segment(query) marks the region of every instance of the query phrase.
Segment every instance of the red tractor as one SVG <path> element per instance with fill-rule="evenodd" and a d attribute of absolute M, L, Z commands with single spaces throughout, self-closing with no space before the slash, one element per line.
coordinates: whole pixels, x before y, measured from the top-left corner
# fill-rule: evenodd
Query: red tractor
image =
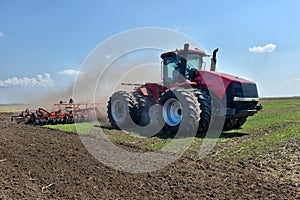
<path fill-rule="evenodd" d="M 251 116 L 261 110 L 262 106 L 258 105 L 258 95 L 257 88 L 255 83 L 235 76 L 221 73 L 215 71 L 216 65 L 216 54 L 219 49 L 215 49 L 211 58 L 209 59 L 211 63 L 209 69 L 205 69 L 207 64 L 204 60 L 211 56 L 198 49 L 189 49 L 189 44 L 185 44 L 183 50 L 179 50 L 163 53 L 161 56 L 162 60 L 162 84 L 154 83 L 147 83 L 136 88 L 132 92 L 120 91 L 113 93 L 108 102 L 107 110 L 109 121 L 113 127 L 122 129 L 136 126 L 143 127 L 147 126 L 151 121 L 153 115 L 149 112 L 151 107 L 156 104 L 160 105 L 158 109 L 154 112 L 158 119 L 163 122 L 163 130 L 169 132 L 176 133 L 181 126 L 181 130 L 188 132 L 196 128 L 198 133 L 206 133 L 212 121 L 212 118 L 216 116 L 223 116 L 224 120 L 223 130 L 226 131 L 240 128 L 246 121 L 247 117 Z"/>

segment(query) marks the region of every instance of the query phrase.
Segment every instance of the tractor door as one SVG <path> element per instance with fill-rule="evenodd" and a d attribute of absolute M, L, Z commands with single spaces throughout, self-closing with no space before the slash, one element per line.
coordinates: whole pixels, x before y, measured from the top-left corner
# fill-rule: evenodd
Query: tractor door
<path fill-rule="evenodd" d="M 182 70 L 181 65 L 182 67 L 182 61 L 180 57 L 175 54 L 172 55 L 167 57 L 166 56 L 163 60 L 163 67 L 162 65 L 163 71 L 163 81 L 165 85 L 169 85 L 183 82 L 185 81 L 184 74 L 184 72 L 182 75 Z"/>

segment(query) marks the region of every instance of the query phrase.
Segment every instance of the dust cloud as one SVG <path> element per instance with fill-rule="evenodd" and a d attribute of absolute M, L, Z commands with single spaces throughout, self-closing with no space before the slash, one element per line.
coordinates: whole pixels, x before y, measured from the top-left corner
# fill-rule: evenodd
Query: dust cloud
<path fill-rule="evenodd" d="M 113 92 L 122 90 L 125 91 L 132 91 L 137 86 L 126 85 L 122 85 L 122 83 L 126 83 L 143 84 L 149 82 L 161 82 L 161 71 L 160 58 L 161 50 L 143 50 L 139 51 L 135 51 L 119 57 L 112 62 L 108 64 L 100 60 L 84 63 L 84 67 L 81 67 L 80 72 L 74 81 L 68 85 L 62 85 L 62 87 L 46 91 L 35 92 L 36 95 L 27 95 L 26 100 L 29 104 L 29 108 L 33 110 L 42 107 L 50 111 L 58 108 L 53 105 L 58 103 L 62 100 L 64 103 L 68 103 L 70 98 L 74 99 L 74 103 L 90 103 L 94 102 L 100 104 L 99 108 L 101 121 L 107 122 L 107 107 L 106 109 L 108 101 Z"/>
<path fill-rule="evenodd" d="M 86 71 L 84 67 L 78 76 L 73 89 L 73 96 L 75 101 L 92 102 L 100 103 L 100 107 L 99 109 L 102 114 L 101 119 L 106 119 L 107 103 L 111 95 L 116 91 L 133 91 L 135 86 L 125 86 L 121 83 L 142 84 L 149 82 L 161 82 L 160 65 L 160 51 L 155 50 L 143 50 L 141 51 L 134 51 L 122 56 L 105 66 L 104 63 L 99 63 L 94 65 L 90 65 Z"/>

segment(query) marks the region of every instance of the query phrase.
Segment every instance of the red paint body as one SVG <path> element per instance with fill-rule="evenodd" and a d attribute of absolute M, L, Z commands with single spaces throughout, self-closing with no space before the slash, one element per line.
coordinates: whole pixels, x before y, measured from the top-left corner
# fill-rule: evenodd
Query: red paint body
<path fill-rule="evenodd" d="M 195 82 L 184 82 L 176 84 L 168 85 L 168 86 L 155 83 L 147 83 L 137 88 L 137 91 L 141 92 L 144 96 L 151 96 L 155 97 L 152 99 L 157 100 L 162 93 L 167 89 L 169 88 L 180 87 L 184 87 L 185 85 L 196 86 L 201 86 L 201 87 L 209 89 L 209 91 L 214 93 L 219 99 L 222 99 L 230 83 L 234 82 L 251 84 L 255 84 L 254 82 L 244 79 L 230 75 L 217 72 L 207 71 L 203 71 L 201 70 L 196 72 Z"/>
<path fill-rule="evenodd" d="M 230 83 L 235 82 L 252 84 L 256 84 L 255 83 L 241 78 L 226 74 L 216 72 L 208 71 L 196 71 L 196 75 L 195 82 L 199 85 L 205 88 L 207 88 L 212 92 L 220 99 L 222 99 L 226 90 Z"/>

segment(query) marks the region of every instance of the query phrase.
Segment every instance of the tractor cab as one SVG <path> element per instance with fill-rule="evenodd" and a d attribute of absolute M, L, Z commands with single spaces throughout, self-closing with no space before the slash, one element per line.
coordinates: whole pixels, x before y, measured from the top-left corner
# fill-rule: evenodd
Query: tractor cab
<path fill-rule="evenodd" d="M 167 85 L 175 84 L 185 82 L 193 82 L 195 77 L 195 71 L 200 70 L 210 70 L 214 71 L 215 69 L 216 58 L 210 60 L 215 62 L 211 65 L 211 69 L 206 69 L 210 61 L 208 55 L 203 51 L 197 49 L 193 50 L 188 50 L 188 44 L 185 44 L 184 49 L 165 53 L 160 56 L 163 60 L 162 65 L 162 76 L 164 84 Z"/>

